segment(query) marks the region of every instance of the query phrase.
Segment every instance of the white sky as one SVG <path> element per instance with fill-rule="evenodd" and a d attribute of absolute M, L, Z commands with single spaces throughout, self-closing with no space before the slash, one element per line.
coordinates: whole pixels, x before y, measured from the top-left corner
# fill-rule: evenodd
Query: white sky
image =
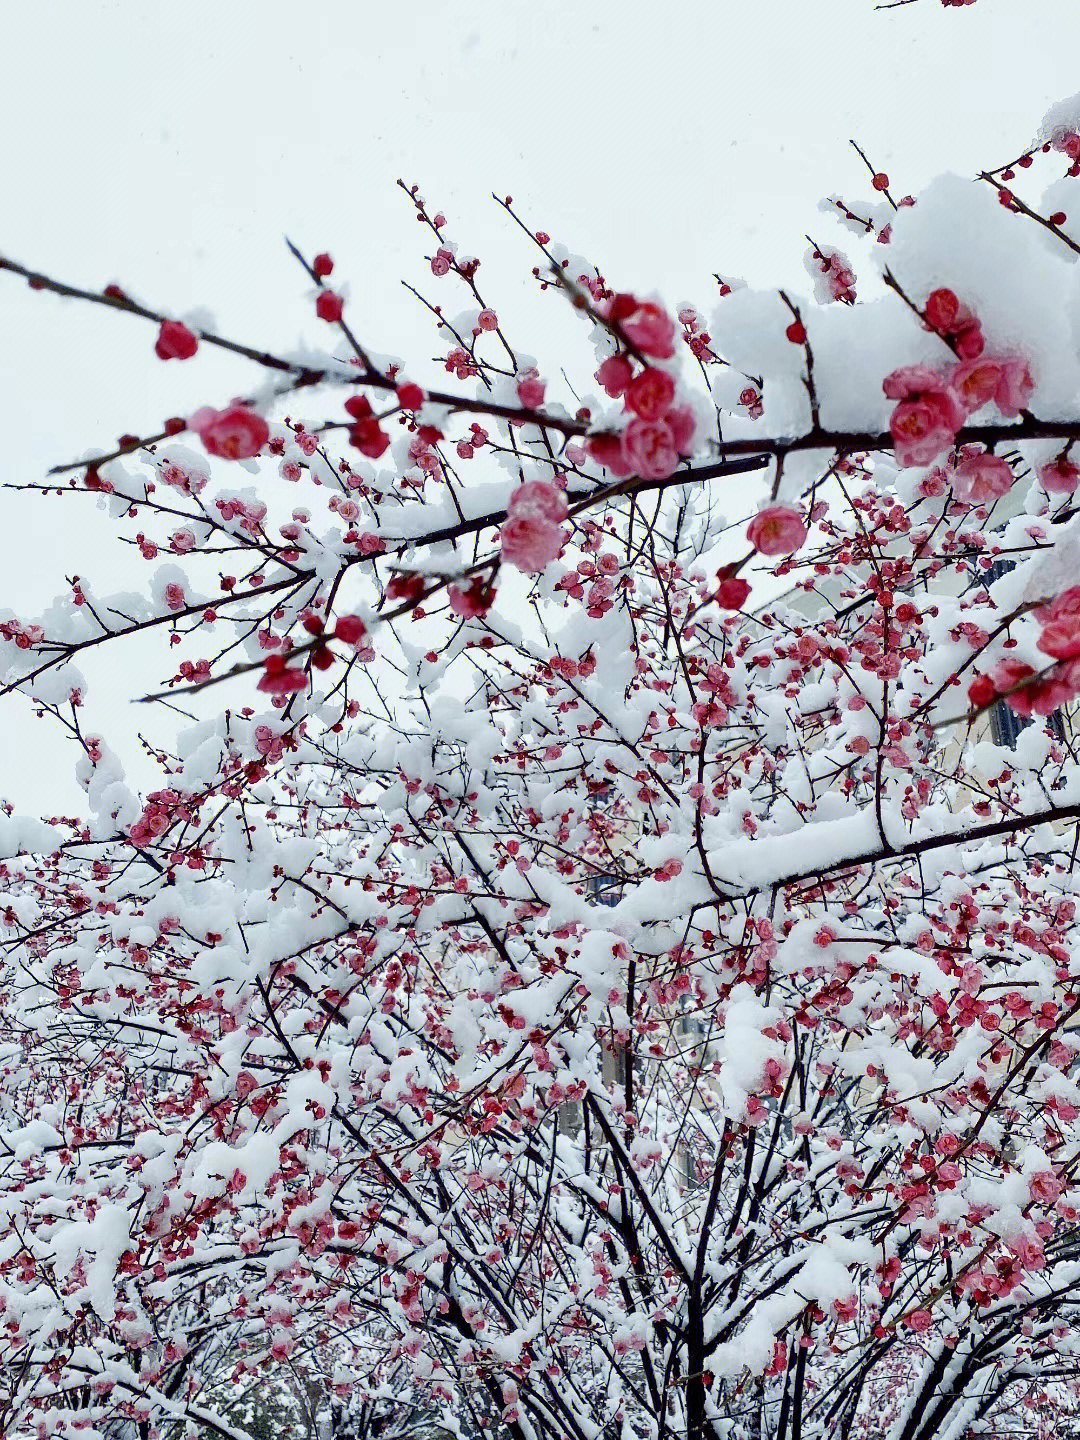
<path fill-rule="evenodd" d="M 525 296 L 533 258 L 488 194 L 512 194 L 529 221 L 602 266 L 610 280 L 712 308 L 713 270 L 806 291 L 804 231 L 834 238 L 815 207 L 824 193 L 866 196 L 866 172 L 846 142 L 855 136 L 903 194 L 945 169 L 966 173 L 1007 160 L 1033 133 L 1047 105 L 1075 91 L 1075 0 L 987 0 L 956 10 L 930 0 L 879 13 L 871 0 L 493 0 L 306 0 L 186 0 L 36 0 L 7 8 L 0 65 L 0 253 L 82 285 L 118 280 L 132 293 L 167 310 L 209 306 L 224 334 L 276 348 L 306 336 L 324 344 L 305 281 L 280 241 L 286 232 L 308 253 L 328 248 L 351 285 L 350 317 L 374 349 L 430 356 L 433 330 L 398 280 L 425 283 L 423 238 L 394 179 L 413 181 L 450 217 L 453 238 L 484 261 L 479 279 L 507 311 Z M 213 354 L 166 367 L 152 359 L 152 326 L 38 295 L 0 273 L 0 480 L 39 480 L 49 465 L 252 385 L 251 369 Z M 77 572 L 110 589 L 89 503 L 0 495 L 9 543 L 0 601 L 29 619 Z M 0 793 L 30 812 L 76 804 L 67 761 L 18 699 L 0 702 Z M 140 720 L 122 698 L 141 687 L 114 664 L 91 708 L 91 727 L 130 739 Z"/>

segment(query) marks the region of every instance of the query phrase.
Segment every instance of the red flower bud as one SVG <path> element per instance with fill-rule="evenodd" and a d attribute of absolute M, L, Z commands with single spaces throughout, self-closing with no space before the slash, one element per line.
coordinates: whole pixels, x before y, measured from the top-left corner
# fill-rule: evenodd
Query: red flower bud
<path fill-rule="evenodd" d="M 343 298 L 334 291 L 324 290 L 319 293 L 316 303 L 316 312 L 319 318 L 330 323 L 336 323 L 342 319 L 343 311 Z"/>
<path fill-rule="evenodd" d="M 368 630 L 361 618 L 356 615 L 345 615 L 337 618 L 333 637 L 346 644 L 355 646 L 360 644 L 366 636 Z"/>
<path fill-rule="evenodd" d="M 175 358 L 182 359 L 192 358 L 198 348 L 198 338 L 184 323 L 173 320 L 165 320 L 161 325 L 155 348 L 156 355 L 163 360 Z"/>

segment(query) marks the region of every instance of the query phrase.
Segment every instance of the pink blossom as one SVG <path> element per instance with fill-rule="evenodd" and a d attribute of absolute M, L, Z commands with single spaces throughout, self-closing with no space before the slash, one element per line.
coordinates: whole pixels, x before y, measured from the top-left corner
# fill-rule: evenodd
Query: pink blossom
<path fill-rule="evenodd" d="M 526 510 L 509 516 L 499 532 L 501 554 L 504 560 L 527 573 L 540 573 L 562 550 L 565 536 L 562 527 L 551 522 L 539 511 Z"/>
<path fill-rule="evenodd" d="M 249 458 L 258 454 L 270 436 L 266 420 L 244 405 L 235 404 L 220 411 L 205 406 L 189 418 L 189 427 L 200 435 L 208 454 L 235 460 Z"/>
<path fill-rule="evenodd" d="M 1019 660 L 1007 657 L 999 662 L 992 674 L 991 680 L 996 692 L 1005 696 L 1007 704 L 1017 713 L 1030 716 L 1034 708 L 1034 698 L 1031 692 L 1033 687 L 1028 683 L 1036 673 L 1034 667 Z"/>
<path fill-rule="evenodd" d="M 531 512 L 537 512 L 553 523 L 561 523 L 567 517 L 568 507 L 565 491 L 550 481 L 539 478 L 521 484 L 512 492 L 507 504 L 508 515 Z"/>
<path fill-rule="evenodd" d="M 337 617 L 333 634 L 334 638 L 354 647 L 358 647 L 363 644 L 367 636 L 367 628 L 364 621 L 359 615 L 347 614 Z"/>
<path fill-rule="evenodd" d="M 761 392 L 752 384 L 743 388 L 739 395 L 739 403 L 746 408 L 750 419 L 760 419 L 763 413 L 763 404 Z"/>
<path fill-rule="evenodd" d="M 1064 456 L 1059 456 L 1038 468 L 1037 472 L 1040 483 L 1048 493 L 1071 494 L 1075 491 L 1080 480 L 1080 467 Z"/>
<path fill-rule="evenodd" d="M 1080 664 L 1073 662 L 1054 666 L 1040 674 L 1026 662 L 1008 657 L 998 662 L 991 678 L 997 693 L 1003 696 L 1007 705 L 1016 713 L 1029 718 L 1035 715 L 1048 716 L 1080 694 Z"/>
<path fill-rule="evenodd" d="M 534 368 L 524 372 L 516 387 L 519 401 L 527 409 L 538 409 L 544 403 L 545 389 L 545 383 L 539 378 L 538 373 Z"/>
<path fill-rule="evenodd" d="M 1048 605 L 1040 607 L 1035 613 L 1044 626 L 1036 644 L 1042 652 L 1060 660 L 1073 659 L 1080 656 L 1080 586 L 1075 586 L 1061 593 Z"/>
<path fill-rule="evenodd" d="M 798 511 L 788 506 L 776 504 L 765 507 L 752 518 L 747 528 L 747 537 L 758 552 L 769 557 L 794 554 L 802 545 L 808 533 L 806 525 Z"/>
<path fill-rule="evenodd" d="M 1029 1193 L 1033 1201 L 1044 1204 L 1051 1204 L 1063 1193 L 1066 1187 L 1063 1179 L 1051 1170 L 1042 1170 L 1032 1174 L 1029 1180 Z"/>
<path fill-rule="evenodd" d="M 1003 415 L 1010 417 L 1018 416 L 1026 405 L 1035 386 L 1027 362 L 1022 356 L 1010 355 L 996 357 L 984 355 L 976 358 L 963 361 L 951 371 L 950 382 L 956 397 L 967 412 L 971 413 L 992 401 Z"/>
<path fill-rule="evenodd" d="M 289 667 L 285 657 L 279 654 L 273 654 L 264 662 L 264 672 L 257 684 L 257 690 L 275 696 L 305 690 L 307 683 L 307 678 L 303 670 Z"/>
<path fill-rule="evenodd" d="M 366 395 L 354 395 L 345 401 L 344 409 L 356 422 L 348 429 L 350 443 L 369 459 L 377 459 L 383 454 L 390 444 L 389 436 L 382 430 Z"/>
<path fill-rule="evenodd" d="M 951 444 L 964 419 L 964 411 L 949 382 L 928 366 L 909 366 L 894 371 L 882 382 L 886 397 L 900 401 L 890 419 L 890 430 L 894 440 L 897 463 L 902 467 L 929 464 Z"/>
<path fill-rule="evenodd" d="M 718 578 L 719 582 L 715 594 L 715 600 L 721 609 L 737 610 L 742 608 L 749 596 L 751 589 L 750 584 L 740 576 L 721 572 Z"/>
<path fill-rule="evenodd" d="M 644 354 L 663 359 L 670 358 L 674 353 L 675 323 L 663 308 L 653 302 L 637 300 L 632 294 L 620 293 L 607 306 L 607 317 L 620 327 L 629 342 Z"/>
<path fill-rule="evenodd" d="M 187 494 L 199 494 L 205 487 L 209 478 L 209 474 L 191 473 L 173 461 L 166 461 L 159 466 L 158 474 L 162 482 Z"/>
<path fill-rule="evenodd" d="M 448 353 L 445 363 L 445 369 L 460 380 L 466 379 L 479 373 L 478 368 L 471 358 L 466 350 L 460 347 L 454 347 Z"/>
<path fill-rule="evenodd" d="M 403 409 L 412 411 L 420 408 L 425 400 L 425 392 L 416 382 L 405 382 L 397 387 L 397 399 Z"/>
<path fill-rule="evenodd" d="M 447 588 L 447 596 L 450 609 L 462 618 L 471 618 L 484 615 L 490 607 L 496 593 L 494 588 L 481 575 L 471 578 L 467 585 L 451 584 Z"/>
<path fill-rule="evenodd" d="M 837 262 L 834 258 L 834 262 L 829 268 L 826 278 L 830 295 L 833 300 L 849 303 L 853 303 L 856 297 L 855 285 L 856 277 L 850 266 L 842 262 Z"/>
<path fill-rule="evenodd" d="M 924 314 L 928 326 L 937 333 L 950 338 L 959 357 L 964 360 L 974 359 L 982 354 L 985 342 L 978 319 L 958 298 L 951 289 L 939 288 L 930 293 L 925 303 Z"/>
<path fill-rule="evenodd" d="M 670 429 L 675 446 L 681 456 L 685 457 L 691 454 L 696 430 L 696 422 L 692 409 L 688 406 L 670 408 L 665 418 Z"/>
<path fill-rule="evenodd" d="M 588 438 L 587 449 L 592 459 L 615 475 L 621 477 L 628 475 L 632 468 L 623 443 L 623 435 L 616 433 L 605 433 Z"/>
<path fill-rule="evenodd" d="M 662 419 L 650 421 L 634 415 L 622 435 L 622 450 L 628 473 L 635 473 L 645 479 L 664 479 L 673 473 L 680 459 L 691 452 L 695 423 L 693 415 L 688 406 L 669 410 Z"/>
<path fill-rule="evenodd" d="M 951 334 L 957 328 L 964 308 L 955 293 L 949 288 L 937 288 L 929 294 L 924 306 L 924 314 L 926 322 L 936 333 Z"/>
<path fill-rule="evenodd" d="M 281 759 L 284 749 L 283 737 L 277 734 L 268 725 L 262 724 L 255 728 L 255 743 L 258 753 L 269 760 Z M 237 1081 L 237 1092 L 242 1098 L 256 1087 L 256 1083 L 249 1073 L 240 1071 Z M 242 1092 L 241 1085 L 246 1074 L 248 1083 Z"/>
<path fill-rule="evenodd" d="M 977 674 L 968 687 L 968 697 L 973 710 L 982 710 L 994 703 L 998 693 L 997 688 L 991 676 L 986 674 Z"/>
<path fill-rule="evenodd" d="M 603 361 L 595 373 L 597 379 L 608 395 L 614 398 L 622 395 L 632 377 L 633 372 L 630 359 L 620 353 Z"/>
<path fill-rule="evenodd" d="M 963 360 L 971 360 L 981 356 L 985 347 L 985 341 L 980 327 L 977 321 L 971 325 L 957 332 L 954 338 L 954 346 L 959 357 Z"/>
<path fill-rule="evenodd" d="M 815 279 L 815 290 L 817 298 L 822 304 L 831 300 L 852 304 L 856 297 L 856 277 L 846 257 L 840 251 L 824 251 L 814 245 L 807 259 L 808 268 Z M 798 343 L 805 339 L 805 331 L 802 337 Z"/>
<path fill-rule="evenodd" d="M 648 421 L 635 416 L 630 422 L 623 434 L 623 452 L 630 471 L 645 479 L 663 479 L 671 475 L 678 466 L 679 454 L 670 425 L 665 421 Z"/>
<path fill-rule="evenodd" d="M 1009 1248 L 1016 1257 L 1023 1269 L 1028 1271 L 1041 1269 L 1045 1267 L 1046 1260 L 1044 1248 L 1036 1238 L 1028 1235 L 1020 1235 L 1010 1242 Z"/>
<path fill-rule="evenodd" d="M 634 414 L 646 421 L 657 421 L 669 410 L 675 394 L 675 380 L 669 373 L 656 367 L 646 367 L 631 379 L 625 388 L 625 403 Z"/>
<path fill-rule="evenodd" d="M 952 473 L 952 486 L 958 498 L 965 503 L 976 505 L 988 504 L 1008 493 L 1014 482 L 1014 474 L 1007 462 L 975 445 L 962 446 L 959 459 Z"/>

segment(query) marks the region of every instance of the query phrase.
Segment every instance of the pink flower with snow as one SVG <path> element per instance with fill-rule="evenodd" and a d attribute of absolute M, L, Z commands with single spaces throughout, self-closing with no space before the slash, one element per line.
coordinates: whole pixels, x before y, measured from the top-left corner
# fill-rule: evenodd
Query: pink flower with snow
<path fill-rule="evenodd" d="M 158 473 L 162 482 L 187 494 L 198 494 L 203 490 L 208 482 L 209 474 L 190 471 L 174 461 L 168 460 L 159 465 Z"/>
<path fill-rule="evenodd" d="M 856 276 L 846 256 L 838 251 L 830 251 L 814 246 L 806 257 L 807 267 L 815 281 L 815 296 L 819 303 L 837 301 L 850 304 L 856 300 Z"/>
<path fill-rule="evenodd" d="M 966 412 L 972 413 L 992 401 L 1004 416 L 1017 417 L 1026 406 L 1035 386 L 1027 362 L 1022 356 L 1010 355 L 996 357 L 983 355 L 977 358 L 963 361 L 952 370 L 950 377 L 951 388 Z"/>
<path fill-rule="evenodd" d="M 808 533 L 806 525 L 798 511 L 791 507 L 782 505 L 770 505 L 758 512 L 749 523 L 746 533 L 750 542 L 759 553 L 769 557 L 789 555 L 794 553 L 802 546 Z"/>
<path fill-rule="evenodd" d="M 939 288 L 929 293 L 924 308 L 924 317 L 930 329 L 943 336 L 951 338 L 956 354 L 963 360 L 971 360 L 982 354 L 985 344 L 979 320 L 951 289 Z"/>
<path fill-rule="evenodd" d="M 615 398 L 624 393 L 632 377 L 633 372 L 630 360 L 624 355 L 620 354 L 610 357 L 602 362 L 595 373 L 596 378 L 609 396 Z"/>
<path fill-rule="evenodd" d="M 649 421 L 635 414 L 621 435 L 595 437 L 589 443 L 589 450 L 594 459 L 619 475 L 635 474 L 644 479 L 664 479 L 674 473 L 680 459 L 691 453 L 695 424 L 692 412 L 688 407 L 677 407 L 658 420 Z"/>
<path fill-rule="evenodd" d="M 635 416 L 630 422 L 622 436 L 623 454 L 630 473 L 634 473 L 644 479 L 664 479 L 674 473 L 679 461 L 679 450 L 670 424 L 667 420 L 651 421 Z"/>
<path fill-rule="evenodd" d="M 622 434 L 614 433 L 605 433 L 588 438 L 587 446 L 588 454 L 592 459 L 615 475 L 621 477 L 628 475 L 632 468 L 624 447 Z"/>
<path fill-rule="evenodd" d="M 189 418 L 189 425 L 200 437 L 209 454 L 234 460 L 250 458 L 258 454 L 269 438 L 269 429 L 265 420 L 244 405 L 235 404 L 220 411 L 205 406 Z"/>
<path fill-rule="evenodd" d="M 885 395 L 900 402 L 890 418 L 890 431 L 894 440 L 897 463 L 902 467 L 928 464 L 951 445 L 965 418 L 965 412 L 949 381 L 929 367 L 916 364 L 893 371 L 882 381 Z"/>
<path fill-rule="evenodd" d="M 1064 456 L 1059 456 L 1039 468 L 1037 472 L 1040 483 L 1047 492 L 1053 494 L 1072 494 L 1080 481 L 1080 467 Z"/>
<path fill-rule="evenodd" d="M 1065 1189 L 1065 1181 L 1052 1170 L 1042 1170 L 1032 1174 L 1029 1180 L 1029 1193 L 1033 1201 L 1044 1204 L 1053 1204 Z"/>
<path fill-rule="evenodd" d="M 665 310 L 654 302 L 637 300 L 632 294 L 619 293 L 608 303 L 606 317 L 619 326 L 629 342 L 644 354 L 663 359 L 670 358 L 674 353 L 675 323 Z"/>
<path fill-rule="evenodd" d="M 935 333 L 952 334 L 959 328 L 965 310 L 956 294 L 950 289 L 942 287 L 934 290 L 928 295 L 924 307 L 924 315 L 926 322 Z M 975 318 L 967 312 L 971 319 Z"/>
<path fill-rule="evenodd" d="M 507 519 L 500 531 L 500 545 L 503 558 L 526 573 L 539 573 L 560 553 L 566 538 L 562 523 L 569 513 L 565 493 L 551 481 L 538 479 L 522 483 L 510 496 L 507 507 Z"/>
<path fill-rule="evenodd" d="M 1080 657 L 1080 586 L 1074 586 L 1061 593 L 1048 605 L 1040 607 L 1035 613 L 1044 626 L 1037 643 L 1039 650 L 1055 659 L 1068 660 Z"/>
<path fill-rule="evenodd" d="M 1007 462 L 975 445 L 962 446 L 959 459 L 952 474 L 952 485 L 957 497 L 965 503 L 975 505 L 989 504 L 1008 493 L 1014 482 L 1014 474 Z"/>
<path fill-rule="evenodd" d="M 1069 703 L 1080 693 L 1080 663 L 1075 661 L 1054 666 L 1041 674 L 1025 662 L 1007 656 L 999 662 L 991 677 L 994 688 L 1013 712 L 1029 718 L 1036 715 L 1045 717 Z"/>
<path fill-rule="evenodd" d="M 625 388 L 625 404 L 635 415 L 646 421 L 657 421 L 669 411 L 675 396 L 675 380 L 669 372 L 655 367 L 646 367 L 631 379 Z"/>
<path fill-rule="evenodd" d="M 1051 140 L 1052 149 L 1067 156 L 1074 164 L 1080 161 L 1080 133 L 1071 129 L 1063 128 L 1056 131 Z"/>
<path fill-rule="evenodd" d="M 718 571 L 718 584 L 714 598 L 721 609 L 737 610 L 742 608 L 751 593 L 751 586 L 747 581 L 730 570 Z"/>
<path fill-rule="evenodd" d="M 273 653 L 264 663 L 264 672 L 257 684 L 258 691 L 276 696 L 303 691 L 307 686 L 307 676 L 303 670 L 289 667 L 285 656 Z"/>
<path fill-rule="evenodd" d="M 524 372 L 516 387 L 519 401 L 527 409 L 537 409 L 541 407 L 544 401 L 545 393 L 545 383 L 539 378 L 538 373 L 535 369 L 529 369 Z"/>
<path fill-rule="evenodd" d="M 496 593 L 494 587 L 481 576 L 475 576 L 466 585 L 450 584 L 447 588 L 447 596 L 450 610 L 462 618 L 472 618 L 484 615 L 490 607 Z"/>
<path fill-rule="evenodd" d="M 1045 1268 L 1046 1260 L 1044 1248 L 1037 1238 L 1022 1234 L 1011 1241 L 1009 1247 L 1024 1270 L 1029 1271 Z"/>
<path fill-rule="evenodd" d="M 337 617 L 333 634 L 333 638 L 358 649 L 365 643 L 368 633 L 367 627 L 361 616 L 353 614 L 345 614 Z"/>
<path fill-rule="evenodd" d="M 539 512 L 524 511 L 509 517 L 500 530 L 500 546 L 503 559 L 526 573 L 539 573 L 560 554 L 565 538 L 563 528 L 548 520 Z"/>
<path fill-rule="evenodd" d="M 566 519 L 568 508 L 565 492 L 552 482 L 544 479 L 523 482 L 512 492 L 507 505 L 507 515 L 536 512 L 556 525 Z"/>

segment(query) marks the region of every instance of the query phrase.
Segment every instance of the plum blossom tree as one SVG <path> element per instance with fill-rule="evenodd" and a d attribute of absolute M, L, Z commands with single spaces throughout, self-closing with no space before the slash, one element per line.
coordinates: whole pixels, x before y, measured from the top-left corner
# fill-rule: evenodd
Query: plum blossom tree
<path fill-rule="evenodd" d="M 302 259 L 328 348 L 276 355 L 143 305 L 114 284 L 91 292 L 2 260 L 33 287 L 129 313 L 133 343 L 188 365 L 215 346 L 260 370 L 259 385 L 60 469 L 36 488 L 105 511 L 147 575 L 139 590 L 104 594 L 84 572 L 46 614 L 2 616 L 2 683 L 74 745 L 86 806 L 78 817 L 1 818 L 4 948 L 0 1082 L 0 1390 L 7 1433 L 64 1437 L 256 1434 L 244 1394 L 278 1376 L 320 1434 L 492 1433 L 522 1440 L 805 1440 L 1069 1434 L 1080 1376 L 1080 940 L 1076 919 L 1080 762 L 1067 709 L 1080 690 L 1077 484 L 1080 224 L 1067 214 L 1080 140 L 1067 109 L 1011 164 L 899 199 L 872 165 L 872 201 L 828 201 L 855 259 L 811 242 L 834 281 L 811 302 L 723 283 L 712 314 L 624 291 L 499 202 L 536 252 L 535 283 L 582 327 L 561 383 L 527 352 L 440 213 L 403 185 L 430 242 L 431 283 L 464 299 L 430 301 L 442 354 L 435 366 L 378 355 L 356 329 L 331 256 Z M 131 692 L 160 723 L 145 756 L 121 757 L 83 722 L 90 656 L 125 643 L 139 656 Z M 988 739 L 984 717 L 997 704 L 1030 719 L 1011 749 Z"/>

